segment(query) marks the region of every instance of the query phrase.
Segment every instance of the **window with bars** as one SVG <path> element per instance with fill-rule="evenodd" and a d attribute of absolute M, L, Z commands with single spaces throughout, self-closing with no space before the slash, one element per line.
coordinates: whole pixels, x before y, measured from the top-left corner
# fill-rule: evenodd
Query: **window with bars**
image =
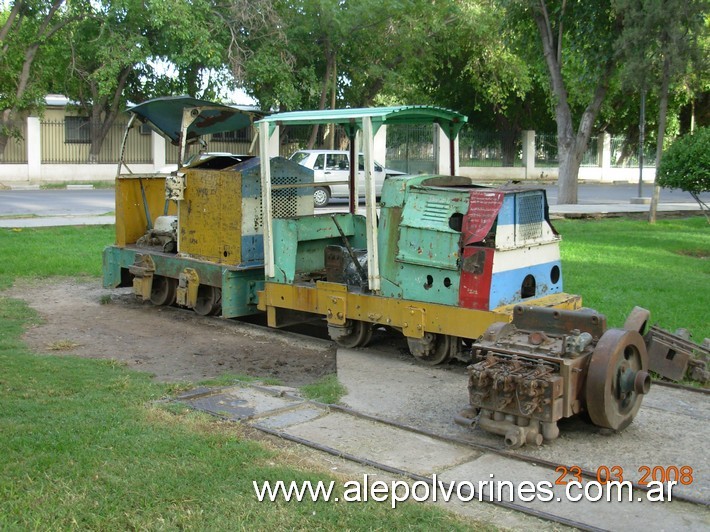
<path fill-rule="evenodd" d="M 65 117 L 64 121 L 65 135 L 65 143 L 91 143 L 91 127 L 89 118 L 85 117 Z"/>

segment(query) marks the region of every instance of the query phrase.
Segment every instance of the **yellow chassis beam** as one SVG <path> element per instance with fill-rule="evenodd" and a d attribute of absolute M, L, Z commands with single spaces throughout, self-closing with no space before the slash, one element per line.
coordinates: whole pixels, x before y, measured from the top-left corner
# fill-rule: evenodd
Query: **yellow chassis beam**
<path fill-rule="evenodd" d="M 276 309 L 287 309 L 324 316 L 330 325 L 341 326 L 348 320 L 358 320 L 401 329 L 405 337 L 422 338 L 425 332 L 447 335 L 470 339 L 478 339 L 492 323 L 511 321 L 514 305 L 500 307 L 491 312 L 416 301 L 404 300 L 350 292 L 344 284 L 324 282 L 317 282 L 315 286 L 293 285 L 266 282 L 264 291 L 258 293 L 259 300 L 258 309 L 267 312 L 268 326 L 277 327 Z M 524 304 L 532 306 L 542 306 L 573 310 L 581 307 L 581 297 L 562 293 L 535 299 Z"/>

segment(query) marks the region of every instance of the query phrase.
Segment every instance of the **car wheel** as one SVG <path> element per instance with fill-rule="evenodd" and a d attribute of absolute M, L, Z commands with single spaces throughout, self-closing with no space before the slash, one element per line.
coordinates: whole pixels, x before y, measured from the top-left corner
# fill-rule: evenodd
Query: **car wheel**
<path fill-rule="evenodd" d="M 321 187 L 317 187 L 314 191 L 314 203 L 315 207 L 322 207 L 326 206 L 329 202 L 330 198 L 330 194 L 327 188 Z"/>

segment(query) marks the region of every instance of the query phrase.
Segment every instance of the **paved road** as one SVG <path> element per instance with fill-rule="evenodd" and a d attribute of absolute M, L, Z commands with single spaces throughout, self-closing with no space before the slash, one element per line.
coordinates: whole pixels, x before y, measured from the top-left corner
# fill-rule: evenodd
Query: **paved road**
<path fill-rule="evenodd" d="M 59 190 L 18 190 L 0 191 L 0 216 L 8 217 L 13 215 L 24 216 L 28 215 L 47 216 L 75 216 L 100 215 L 115 211 L 114 189 L 70 190 Z"/>
<path fill-rule="evenodd" d="M 0 227 L 102 224 L 114 224 L 114 217 L 105 215 L 115 210 L 114 189 L 69 190 L 14 190 L 0 191 Z M 617 212 L 624 213 L 648 211 L 648 205 L 629 205 L 630 199 L 638 195 L 637 185 L 612 185 L 584 184 L 579 186 L 579 205 L 564 206 L 556 206 L 557 190 L 556 185 L 545 185 L 552 214 L 584 214 Z M 693 210 L 698 207 L 694 200 L 687 192 L 662 189 L 660 211 Z M 340 211 L 348 200 L 334 200 L 331 207 Z M 651 185 L 646 185 L 643 192 L 647 196 L 651 195 L 652 189 Z M 706 203 L 710 203 L 710 193 L 701 196 Z M 320 212 L 329 212 L 328 208 Z"/>

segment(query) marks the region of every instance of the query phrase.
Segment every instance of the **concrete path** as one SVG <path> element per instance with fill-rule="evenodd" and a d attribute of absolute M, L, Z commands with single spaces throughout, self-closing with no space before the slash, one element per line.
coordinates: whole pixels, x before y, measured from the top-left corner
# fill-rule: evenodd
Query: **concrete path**
<path fill-rule="evenodd" d="M 383 464 L 390 474 L 382 471 L 373 478 L 391 483 L 391 473 L 398 470 L 410 475 L 409 485 L 418 477 L 431 478 L 434 474 L 445 485 L 472 485 L 486 499 L 490 497 L 491 481 L 506 482 L 514 487 L 545 482 L 549 488 L 549 500 L 524 500 L 516 493 L 512 501 L 534 511 L 608 530 L 636 529 L 642 527 L 666 530 L 707 530 L 710 525 L 710 508 L 685 502 L 649 502 L 641 491 L 633 490 L 631 501 L 569 501 L 565 494 L 565 486 L 554 484 L 559 475 L 553 468 L 518 461 L 463 443 L 444 441 L 398 427 L 315 405 L 282 393 L 280 389 L 256 388 L 243 385 L 180 399 L 195 407 L 225 417 L 246 422 L 297 442 L 314 444 L 341 456 Z M 649 408 L 644 408 L 631 426 L 621 433 L 610 435 L 582 421 L 564 424 L 562 437 L 539 448 L 522 448 L 519 453 L 567 466 L 578 465 L 584 468 L 621 464 L 629 480 L 638 481 L 637 462 L 650 465 L 692 464 L 696 481 L 682 493 L 700 500 L 708 500 L 707 457 L 696 455 L 709 431 L 710 407 L 705 400 L 702 409 L 688 413 L 679 407 L 689 399 L 660 387 L 651 391 Z M 453 414 L 466 404 L 466 377 L 461 367 L 434 368 L 418 365 L 411 359 L 395 352 L 385 353 L 364 349 L 356 350 L 338 349 L 338 378 L 348 391 L 341 403 L 363 413 L 382 417 L 416 428 L 487 445 L 493 448 L 503 448 L 502 438 L 476 430 L 463 429 L 453 423 Z M 506 527 L 525 529 L 549 529 L 550 523 L 522 513 L 511 512 L 478 500 L 478 496 L 467 503 L 447 503 L 446 508 Z M 672 450 L 659 446 L 658 441 L 674 441 Z M 362 480 L 362 476 L 356 473 L 352 480 Z M 360 470 L 349 468 L 348 476 Z"/>

